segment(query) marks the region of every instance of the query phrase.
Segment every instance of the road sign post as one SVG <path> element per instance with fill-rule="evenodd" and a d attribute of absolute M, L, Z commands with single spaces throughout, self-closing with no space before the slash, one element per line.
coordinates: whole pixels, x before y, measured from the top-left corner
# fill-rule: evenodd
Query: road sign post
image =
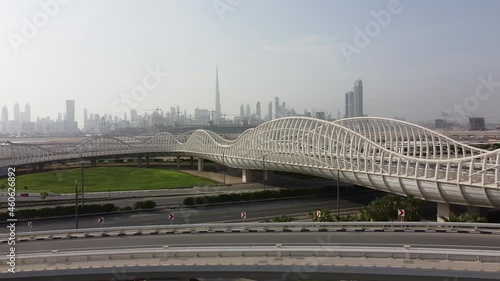
<path fill-rule="evenodd" d="M 316 213 L 318 219 L 321 218 L 321 210 L 317 210 Z"/>
<path fill-rule="evenodd" d="M 171 226 L 173 222 L 175 218 L 175 217 L 173 213 L 169 213 L 169 218 Z"/>
<path fill-rule="evenodd" d="M 403 209 L 398 209 L 398 216 L 400 217 L 401 221 L 403 221 L 405 216 L 405 210 Z"/>
<path fill-rule="evenodd" d="M 104 217 L 98 217 L 98 222 L 100 226 L 101 228 L 104 222 Z"/>
<path fill-rule="evenodd" d="M 32 226 L 32 221 L 28 221 L 28 226 L 31 230 Z"/>
<path fill-rule="evenodd" d="M 244 212 L 241 212 L 240 217 L 242 218 L 243 222 L 244 222 L 247 216 L 246 212 L 242 211 Z"/>

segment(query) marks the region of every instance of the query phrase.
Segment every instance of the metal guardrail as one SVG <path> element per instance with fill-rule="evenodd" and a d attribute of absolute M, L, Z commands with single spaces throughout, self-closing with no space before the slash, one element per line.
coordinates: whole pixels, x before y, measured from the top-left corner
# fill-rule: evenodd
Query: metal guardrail
<path fill-rule="evenodd" d="M 16 237 L 29 237 L 34 238 L 42 236 L 67 235 L 75 235 L 98 234 L 117 233 L 134 232 L 132 233 L 141 234 L 148 231 L 157 233 L 162 231 L 183 233 L 201 231 L 211 231 L 223 229 L 227 231 L 236 229 L 243 230 L 289 229 L 295 228 L 304 229 L 346 229 L 383 230 L 389 231 L 394 230 L 415 230 L 420 229 L 452 232 L 461 230 L 491 233 L 496 233 L 500 234 L 500 224 L 482 223 L 452 223 L 430 222 L 299 222 L 277 223 L 218 223 L 196 224 L 162 225 L 132 226 L 114 227 L 75 229 L 53 230 L 31 232 L 17 233 Z M 8 233 L 0 234 L 0 239 L 6 239 L 10 236 Z"/>
<path fill-rule="evenodd" d="M 278 265 L 298 263 L 303 266 L 307 265 L 346 266 L 359 266 L 413 268 L 426 268 L 431 267 L 435 269 L 478 271 L 489 271 L 496 272 L 500 271 L 500 251 L 469 250 L 425 248 L 397 247 L 357 247 L 312 245 L 308 246 L 285 246 L 277 243 L 275 246 L 201 247 L 178 247 L 146 248 L 115 250 L 93 250 L 28 254 L 21 254 L 17 256 L 18 271 L 27 271 L 73 269 L 122 266 L 192 265 L 247 265 L 251 266 L 260 265 Z M 2 255 L 0 268 L 5 267 L 7 258 Z"/>

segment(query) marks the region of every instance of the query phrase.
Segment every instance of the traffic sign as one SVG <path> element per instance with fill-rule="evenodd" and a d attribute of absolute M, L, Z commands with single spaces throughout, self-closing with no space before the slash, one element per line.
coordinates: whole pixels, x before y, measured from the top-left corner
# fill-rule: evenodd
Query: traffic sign
<path fill-rule="evenodd" d="M 28 227 L 32 228 L 32 222 L 30 221 L 28 221 Z"/>
<path fill-rule="evenodd" d="M 247 215 L 246 212 L 241 212 L 241 218 L 244 219 L 248 216 Z"/>
<path fill-rule="evenodd" d="M 405 210 L 403 209 L 398 209 L 398 216 L 401 217 L 405 217 Z"/>
<path fill-rule="evenodd" d="M 173 213 L 169 213 L 169 220 L 172 221 L 176 218 L 175 217 Z"/>
<path fill-rule="evenodd" d="M 98 217 L 98 222 L 99 224 L 103 224 L 104 222 L 104 218 L 102 217 Z"/>
<path fill-rule="evenodd" d="M 320 218 L 321 218 L 321 210 L 317 210 L 316 213 L 317 217 Z"/>

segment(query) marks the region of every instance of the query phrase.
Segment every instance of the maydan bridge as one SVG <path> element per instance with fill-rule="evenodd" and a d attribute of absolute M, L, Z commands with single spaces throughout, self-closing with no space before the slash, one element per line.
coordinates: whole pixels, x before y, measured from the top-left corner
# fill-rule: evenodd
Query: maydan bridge
<path fill-rule="evenodd" d="M 227 140 L 210 131 L 198 130 L 177 136 L 167 133 L 161 133 L 146 140 L 128 137 L 93 137 L 76 144 L 47 147 L 39 145 L 5 142 L 0 145 L 0 166 L 4 175 L 8 166 L 41 165 L 52 162 L 85 159 L 95 163 L 96 159 L 124 157 L 152 157 L 166 155 L 198 158 L 198 168 L 203 170 L 203 158 L 229 167 L 243 169 L 243 180 L 248 180 L 254 170 L 263 170 L 265 178 L 270 171 L 282 171 L 312 175 L 341 181 L 400 195 L 410 195 L 429 201 L 438 202 L 438 212 L 445 212 L 450 203 L 475 207 L 500 208 L 500 150 L 488 151 L 460 143 L 436 132 L 417 125 L 392 119 L 368 117 L 350 118 L 332 122 L 302 117 L 290 117 L 273 120 L 246 131 L 234 140 Z"/>

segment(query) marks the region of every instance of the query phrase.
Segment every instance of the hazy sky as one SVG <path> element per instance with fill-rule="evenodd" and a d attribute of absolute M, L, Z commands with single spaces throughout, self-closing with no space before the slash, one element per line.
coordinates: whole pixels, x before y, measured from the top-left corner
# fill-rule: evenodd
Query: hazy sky
<path fill-rule="evenodd" d="M 499 17 L 500 1 L 467 1 L 401 0 L 399 6 L 387 0 L 374 1 L 294 0 L 180 0 L 176 1 L 118 0 L 73 0 L 66 4 L 49 5 L 50 15 L 44 18 L 44 10 L 38 2 L 49 4 L 50 0 L 1 0 L 0 8 L 0 106 L 7 105 L 12 119 L 14 102 L 31 104 L 33 120 L 38 115 L 55 117 L 66 109 L 64 99 L 76 99 L 77 120 L 81 122 L 84 107 L 95 113 L 116 112 L 122 96 L 130 97 L 133 88 L 142 85 L 145 79 L 151 86 L 155 80 L 149 80 L 147 67 L 170 73 L 155 87 L 149 87 L 144 98 L 136 98 L 128 107 L 140 110 L 159 107 L 165 110 L 177 105 L 191 113 L 197 107 L 214 110 L 215 64 L 219 66 L 222 113 L 238 114 L 240 104 L 249 102 L 254 112 L 257 100 L 263 104 L 263 112 L 267 113 L 267 104 L 277 96 L 299 112 L 313 109 L 336 113 L 337 109 L 344 113 L 344 93 L 352 89 L 354 79 L 362 78 L 364 85 L 365 113 L 372 116 L 404 116 L 409 120 L 429 120 L 440 117 L 442 111 L 467 103 L 466 114 L 486 116 L 490 120 L 500 121 L 500 55 Z M 368 44 L 355 43 L 356 27 L 364 31 L 367 26 L 372 29 Z M 479 95 L 474 93 L 480 83 L 478 77 L 495 81 L 488 86 L 481 86 Z M 392 18 L 377 22 L 373 14 L 382 10 Z M 342 50 L 348 44 L 358 49 L 348 59 Z M 26 19 L 32 24 L 34 15 L 38 30 L 29 34 Z"/>

